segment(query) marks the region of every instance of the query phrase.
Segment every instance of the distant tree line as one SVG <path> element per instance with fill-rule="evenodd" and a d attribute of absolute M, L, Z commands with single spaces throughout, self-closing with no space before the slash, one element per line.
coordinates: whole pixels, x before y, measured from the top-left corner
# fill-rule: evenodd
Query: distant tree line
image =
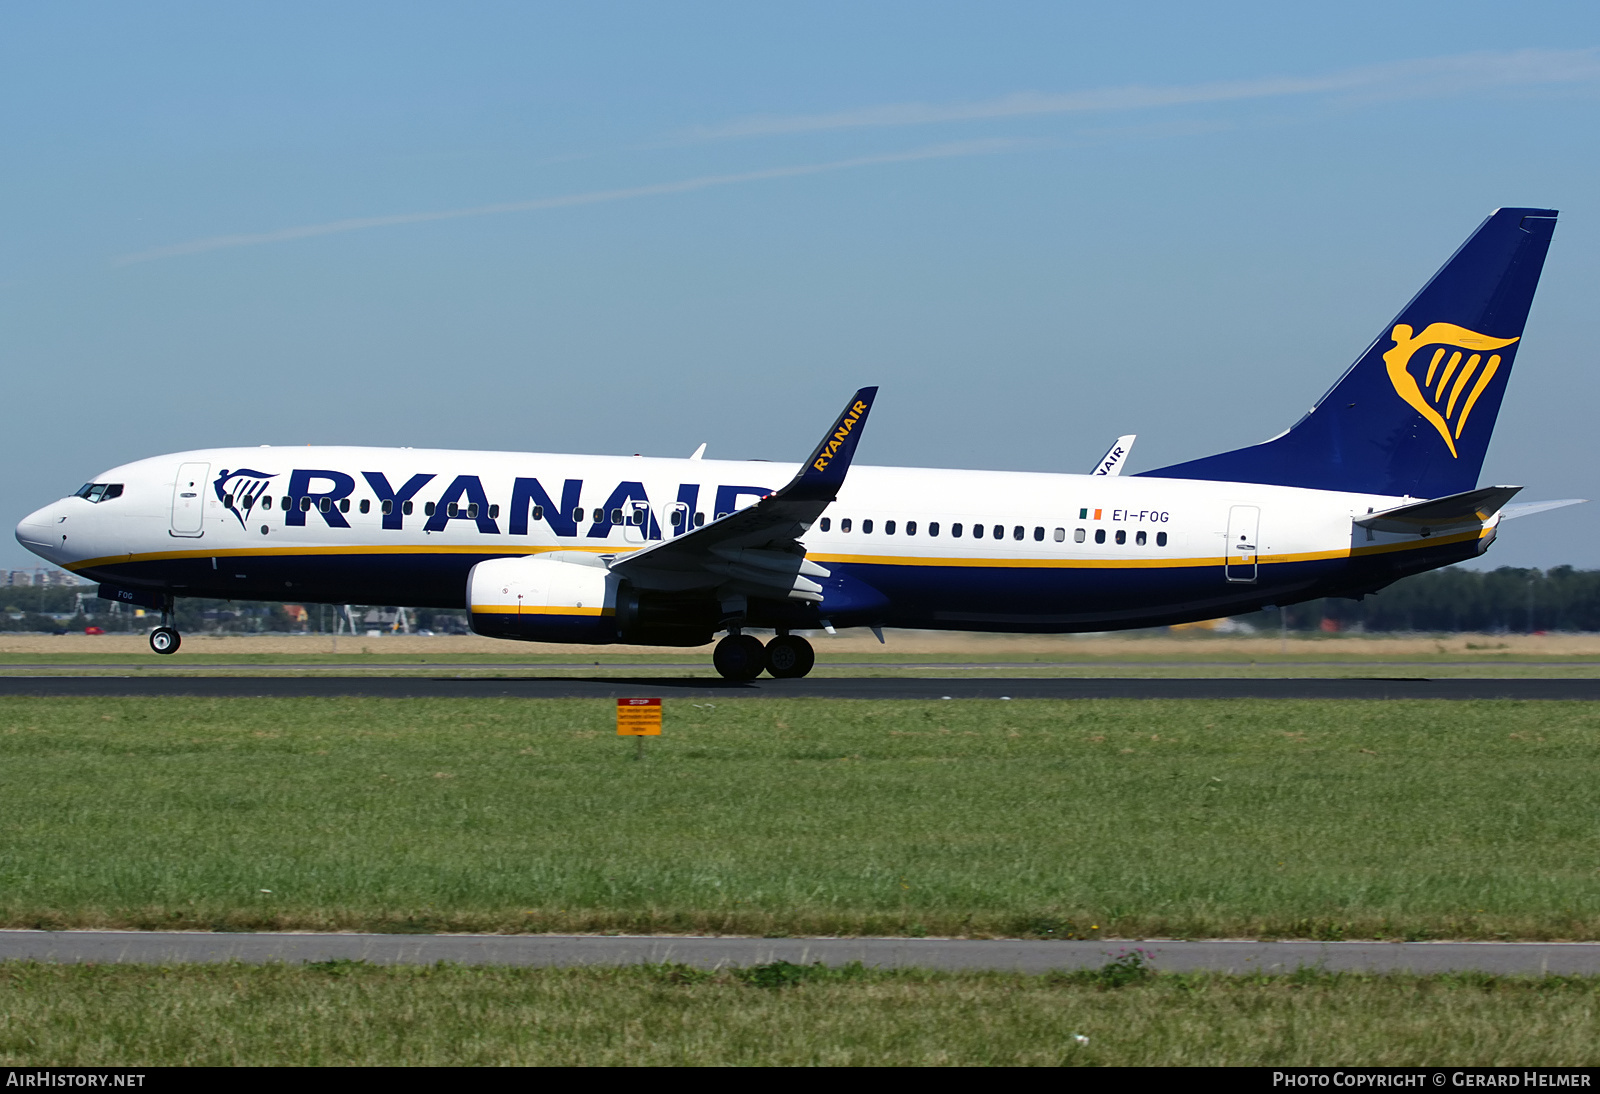
<path fill-rule="evenodd" d="M 1284 608 L 1283 624 L 1290 630 L 1309 631 L 1534 633 L 1540 631 L 1600 631 L 1600 570 L 1577 570 L 1568 565 L 1545 570 L 1502 567 L 1492 571 L 1475 571 L 1451 567 L 1406 578 L 1359 601 L 1333 598 L 1308 602 Z M 1240 618 L 1265 630 L 1281 626 L 1276 609 Z"/>

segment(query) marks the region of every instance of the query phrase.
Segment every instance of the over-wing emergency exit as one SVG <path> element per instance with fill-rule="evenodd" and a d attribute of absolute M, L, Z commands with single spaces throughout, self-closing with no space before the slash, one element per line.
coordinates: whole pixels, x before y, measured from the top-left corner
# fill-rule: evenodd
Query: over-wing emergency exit
<path fill-rule="evenodd" d="M 100 596 L 169 613 L 176 596 L 462 608 L 479 634 L 524 641 L 700 646 L 723 634 L 712 659 L 728 679 L 805 676 L 815 657 L 802 632 L 852 626 L 1043 632 L 1108 630 L 1206 619 L 1326 596 L 1362 596 L 1407 575 L 1471 558 L 1487 550 L 1503 518 L 1568 502 L 1506 505 L 1520 488 L 1476 483 L 1556 221 L 1555 210 L 1501 209 L 1491 215 L 1299 423 L 1265 443 L 1134 475 L 1121 474 L 1134 436 L 1121 437 L 1089 475 L 854 466 L 877 388 L 852 395 L 803 464 L 705 460 L 703 444 L 689 459 L 340 447 L 208 449 L 146 459 L 116 467 L 17 525 L 17 540 L 44 559 L 101 582 Z M 181 640 L 167 618 L 149 637 L 156 652 L 173 653 Z M 764 644 L 751 630 L 775 631 Z"/>

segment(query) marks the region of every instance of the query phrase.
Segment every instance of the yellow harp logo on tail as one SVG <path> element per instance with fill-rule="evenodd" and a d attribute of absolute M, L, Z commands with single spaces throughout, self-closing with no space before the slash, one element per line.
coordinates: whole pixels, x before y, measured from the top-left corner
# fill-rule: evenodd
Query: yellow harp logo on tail
<path fill-rule="evenodd" d="M 1383 354 L 1391 382 L 1398 395 L 1436 428 L 1454 458 L 1458 456 L 1455 441 L 1459 439 L 1474 406 L 1499 369 L 1503 357 L 1496 353 L 1485 357 L 1485 353 L 1513 344 L 1518 338 L 1493 338 L 1450 323 L 1431 323 L 1417 335 L 1409 324 L 1398 324 L 1390 332 L 1395 346 Z M 1412 369 L 1413 357 L 1419 373 L 1426 361 L 1425 373 L 1420 377 Z M 1431 345 L 1437 347 L 1431 355 L 1417 352 Z"/>

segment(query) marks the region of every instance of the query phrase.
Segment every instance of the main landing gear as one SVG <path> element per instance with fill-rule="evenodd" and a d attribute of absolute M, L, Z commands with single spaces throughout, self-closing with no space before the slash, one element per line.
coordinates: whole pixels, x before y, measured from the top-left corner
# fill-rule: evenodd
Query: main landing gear
<path fill-rule="evenodd" d="M 724 678 L 735 681 L 752 681 L 766 669 L 774 678 L 787 679 L 805 677 L 815 664 L 815 651 L 804 638 L 787 634 L 780 634 L 764 645 L 752 635 L 734 632 L 718 642 L 713 654 L 714 666 Z"/>

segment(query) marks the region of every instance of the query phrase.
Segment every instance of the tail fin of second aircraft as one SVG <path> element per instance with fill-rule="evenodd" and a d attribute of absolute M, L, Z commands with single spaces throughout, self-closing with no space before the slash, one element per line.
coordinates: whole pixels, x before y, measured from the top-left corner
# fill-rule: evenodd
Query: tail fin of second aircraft
<path fill-rule="evenodd" d="M 1430 498 L 1469 491 L 1476 484 L 1555 225 L 1555 210 L 1507 208 L 1494 211 L 1324 397 L 1290 430 L 1264 443 L 1144 473 L 1154 477 L 1221 480 Z"/>

